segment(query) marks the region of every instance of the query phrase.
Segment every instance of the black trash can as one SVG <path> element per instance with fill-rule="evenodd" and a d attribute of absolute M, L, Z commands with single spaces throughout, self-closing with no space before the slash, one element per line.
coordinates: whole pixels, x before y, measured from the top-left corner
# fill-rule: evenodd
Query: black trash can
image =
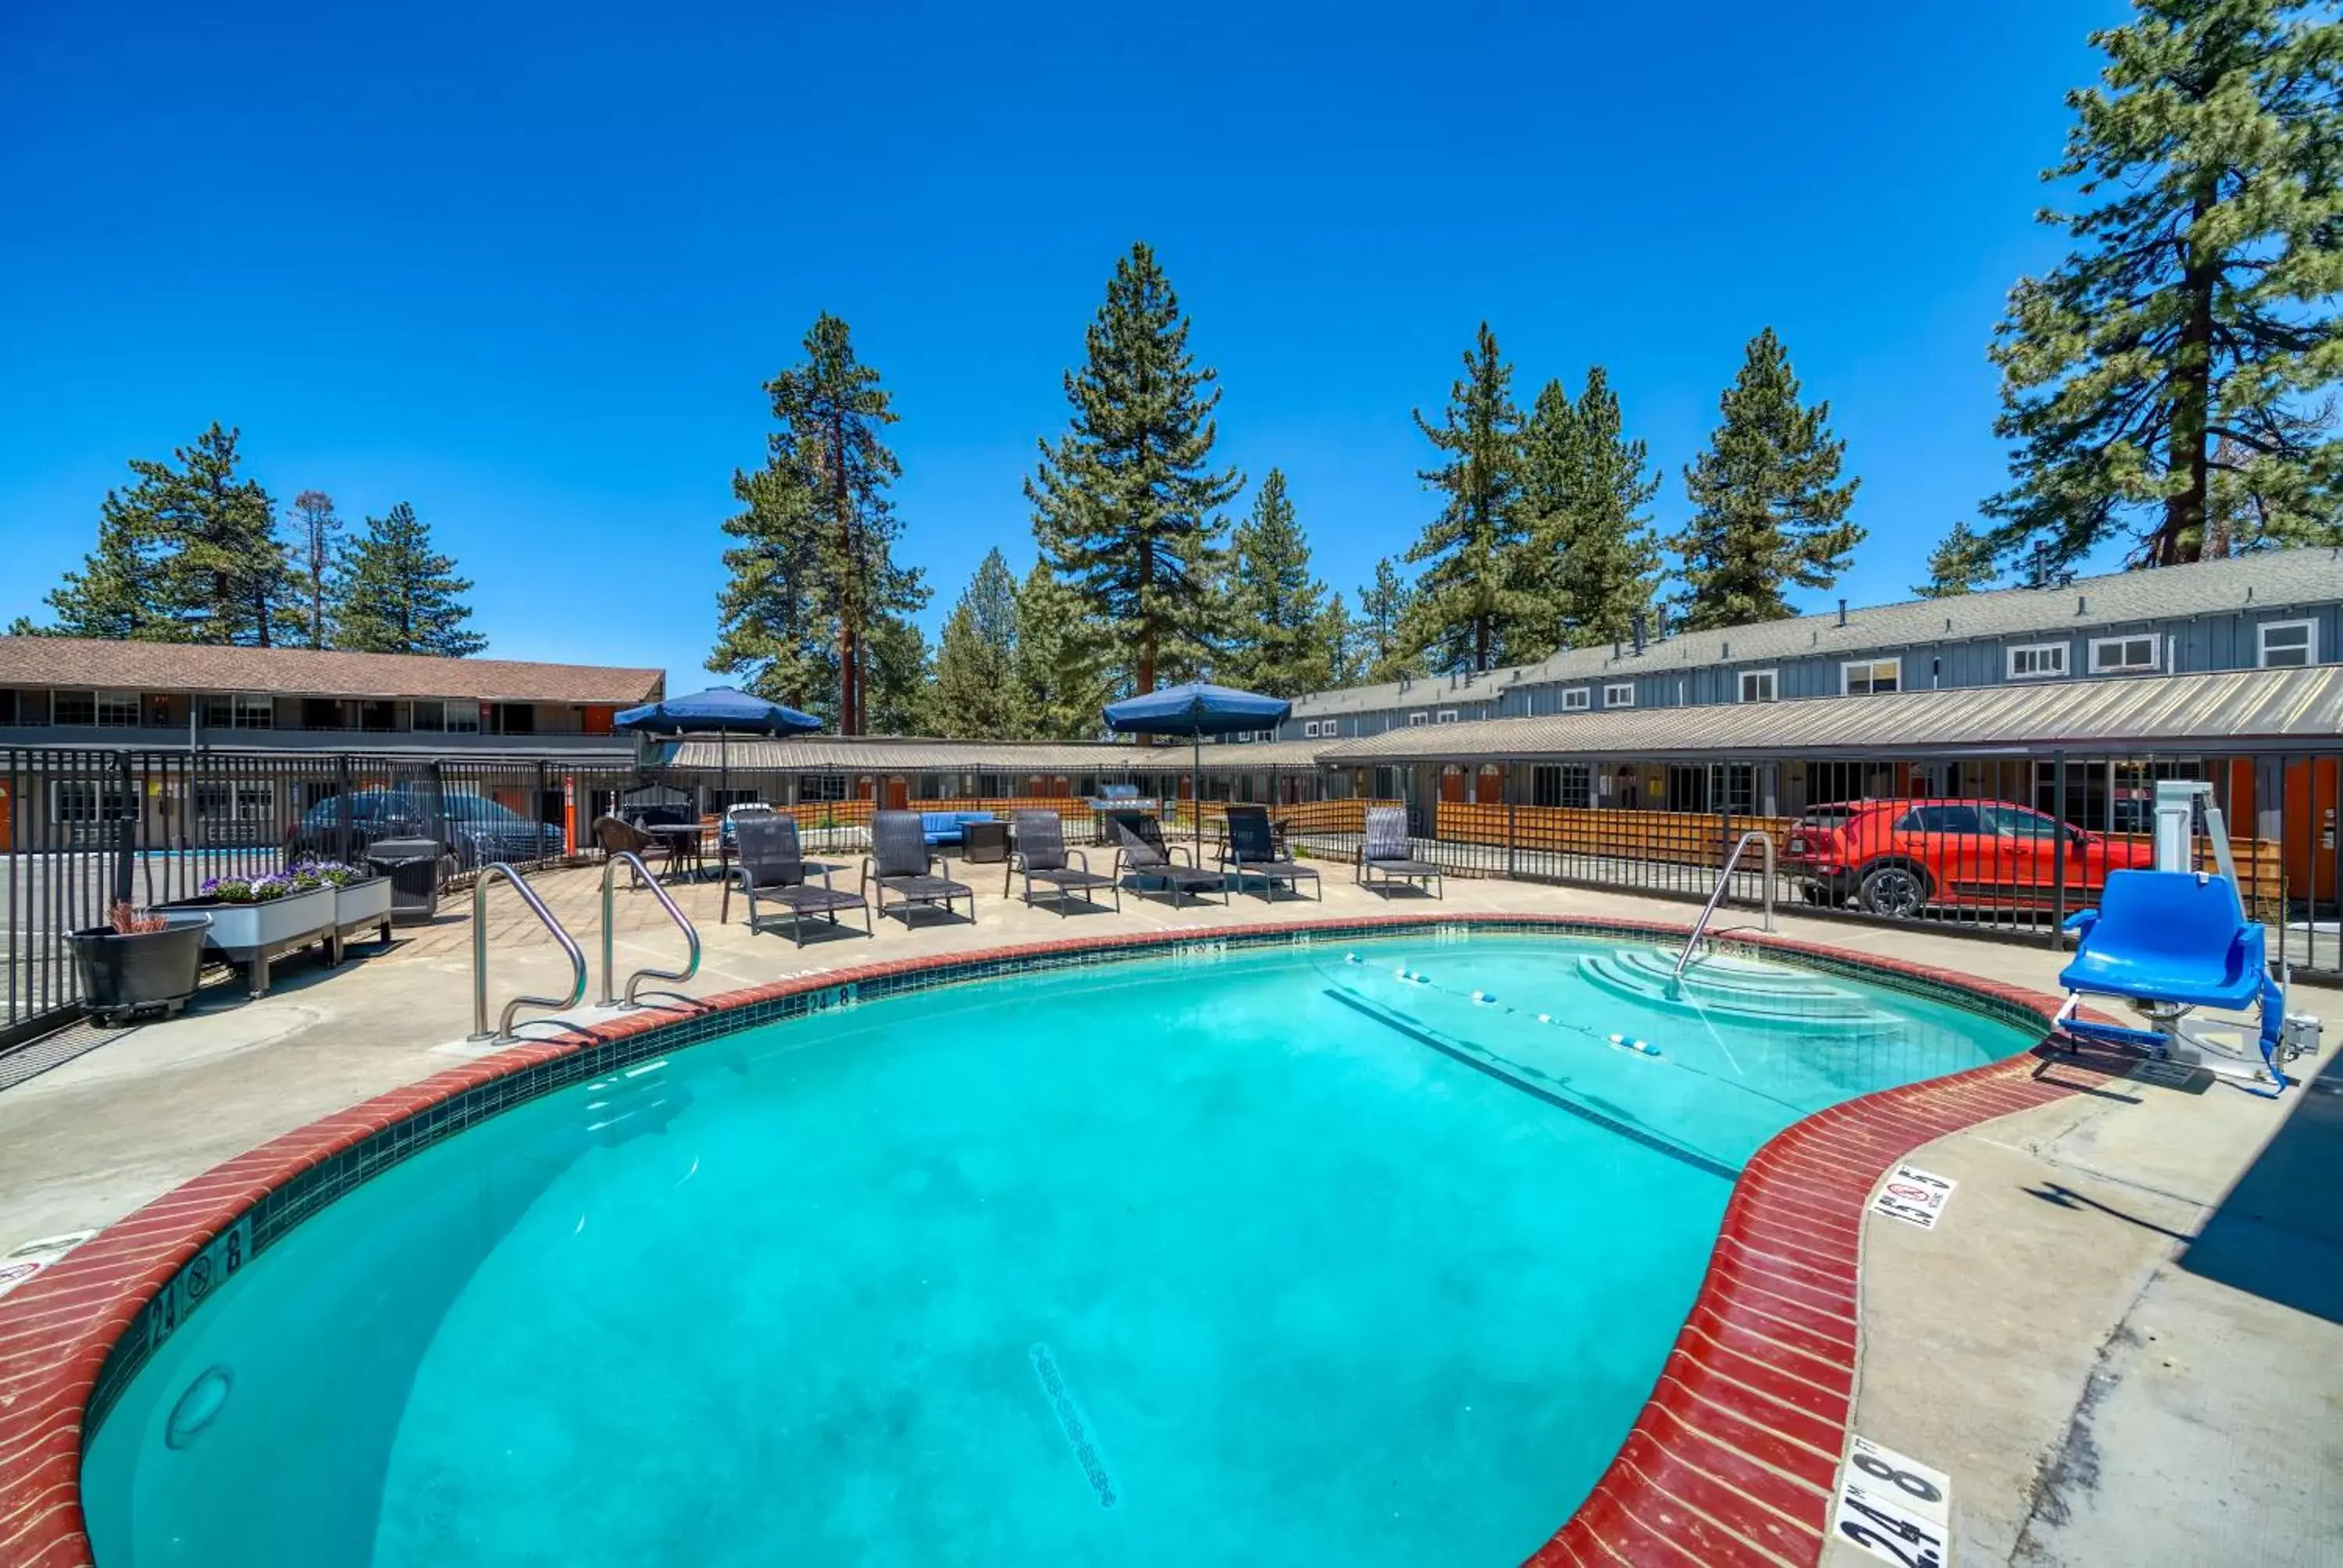
<path fill-rule="evenodd" d="M 444 850 L 437 841 L 427 839 L 380 839 L 367 849 L 364 859 L 378 873 L 389 878 L 392 884 L 391 919 L 394 925 L 426 924 L 437 915 L 440 864 Z"/>

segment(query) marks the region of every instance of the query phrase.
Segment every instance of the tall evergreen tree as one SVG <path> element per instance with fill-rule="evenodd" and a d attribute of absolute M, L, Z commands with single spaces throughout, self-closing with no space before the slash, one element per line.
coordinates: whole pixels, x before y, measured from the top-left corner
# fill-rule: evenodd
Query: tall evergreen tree
<path fill-rule="evenodd" d="M 1434 668 L 1484 671 L 1520 651 L 1521 633 L 1535 600 L 1524 583 L 1526 522 L 1521 482 L 1521 413 L 1510 396 L 1512 367 L 1503 362 L 1493 333 L 1483 321 L 1439 424 L 1415 411 L 1414 422 L 1447 460 L 1418 477 L 1444 498 L 1442 510 L 1406 555 L 1407 561 L 1423 566 L 1403 639 L 1411 653 L 1428 655 Z"/>
<path fill-rule="evenodd" d="M 933 734 L 936 726 L 934 677 L 929 647 L 922 629 L 905 615 L 883 614 L 869 622 L 859 643 L 864 665 L 860 688 L 868 734 L 900 735 Z"/>
<path fill-rule="evenodd" d="M 817 602 L 833 634 L 832 667 L 837 675 L 836 724 L 842 735 L 862 734 L 870 718 L 861 688 L 870 667 L 861 645 L 866 631 L 879 617 L 906 615 L 925 605 L 927 595 L 917 570 L 897 565 L 891 552 L 900 529 L 886 491 L 901 470 L 880 433 L 897 418 L 878 372 L 857 358 L 847 323 L 823 312 L 803 339 L 804 360 L 784 370 L 766 387 L 779 428 L 769 439 L 770 461 L 809 496 L 820 513 L 810 556 Z"/>
<path fill-rule="evenodd" d="M 1333 689 L 1354 684 L 1363 678 L 1364 641 L 1359 623 L 1354 620 L 1342 596 L 1338 590 L 1330 597 L 1320 617 L 1319 642 L 1324 652 L 1326 666 L 1323 689 Z"/>
<path fill-rule="evenodd" d="M 1799 402 L 1801 389 L 1780 340 L 1769 326 L 1748 346 L 1743 368 L 1719 401 L 1723 417 L 1707 449 L 1684 470 L 1694 512 L 1684 529 L 1667 541 L 1682 558 L 1686 590 L 1678 600 L 1684 629 L 1706 629 L 1780 618 L 1792 613 L 1784 592 L 1790 586 L 1824 589 L 1835 583 L 1865 530 L 1846 518 L 1860 480 L 1839 481 L 1845 444 L 1831 435 L 1827 400 L 1806 409 Z"/>
<path fill-rule="evenodd" d="M 166 612 L 176 624 L 177 641 L 271 647 L 282 616 L 292 608 L 288 558 L 276 530 L 273 501 L 260 483 L 237 475 L 239 432 L 214 423 L 195 443 L 174 453 L 179 467 L 133 460 L 133 471 L 156 481 L 153 518 L 160 545 L 159 583 Z"/>
<path fill-rule="evenodd" d="M 2045 177 L 2077 181 L 2082 210 L 2039 215 L 2066 230 L 2077 246 L 2048 275 L 2017 283 L 1991 352 L 2005 378 L 1997 433 L 2013 442 L 2010 487 L 1985 505 L 2001 554 L 2045 540 L 2054 565 L 2070 564 L 2112 536 L 2128 536 L 2142 565 L 2191 560 L 2202 554 L 2217 476 L 2229 475 L 2279 527 L 2330 531 L 2337 520 L 2343 451 L 2314 402 L 2338 378 L 2337 298 L 2343 281 L 2343 32 L 2331 7 L 2270 0 L 2136 0 L 2132 23 L 2091 35 L 2109 57 L 2097 86 L 2067 95 L 2075 116 L 2063 162 Z"/>
<path fill-rule="evenodd" d="M 1989 538 L 1972 528 L 1966 521 L 1956 521 L 1928 558 L 1929 580 L 1912 590 L 1921 598 L 1941 598 L 1965 595 L 1989 586 L 1996 576 L 1995 554 Z"/>
<path fill-rule="evenodd" d="M 1407 653 L 1402 636 L 1413 598 L 1413 590 L 1389 557 L 1376 562 L 1373 582 L 1359 589 L 1360 613 L 1357 622 L 1359 640 L 1357 678 L 1375 683 L 1394 680 L 1421 668 Z"/>
<path fill-rule="evenodd" d="M 472 582 L 456 576 L 454 559 L 435 550 L 429 530 L 407 502 L 399 502 L 382 518 L 366 518 L 361 533 L 342 549 L 335 598 L 330 608 L 339 648 L 353 651 L 460 657 L 477 654 L 487 647 L 487 638 L 467 628 L 472 611 L 458 598 L 471 589 Z"/>
<path fill-rule="evenodd" d="M 817 498 L 793 466 L 775 457 L 755 472 L 735 470 L 731 487 L 743 508 L 721 526 L 736 543 L 722 553 L 727 578 L 718 595 L 719 638 L 705 665 L 710 672 L 729 676 L 759 695 L 837 721 L 835 647 L 823 612 L 815 544 L 821 516 Z"/>
<path fill-rule="evenodd" d="M 1527 554 L 1536 598 L 1526 625 L 1532 651 L 1614 643 L 1630 635 L 1635 616 L 1653 607 L 1660 562 L 1650 529 L 1649 506 L 1660 485 L 1659 475 L 1648 467 L 1646 443 L 1624 437 L 1619 401 L 1602 366 L 1591 367 L 1575 406 L 1558 380 L 1541 390 L 1523 429 L 1523 492 L 1531 524 Z"/>
<path fill-rule="evenodd" d="M 1220 396 L 1214 370 L 1196 366 L 1188 346 L 1190 323 L 1151 248 L 1141 242 L 1118 261 L 1102 305 L 1086 333 L 1086 363 L 1063 379 L 1072 414 L 1068 432 L 1052 447 L 1044 441 L 1039 467 L 1025 487 L 1042 555 L 1106 633 L 1109 654 L 1132 692 L 1152 691 L 1161 677 L 1191 674 L 1208 663 L 1215 615 L 1214 587 L 1224 523 L 1218 511 L 1242 487 L 1242 475 L 1209 467 L 1218 429 L 1212 416 Z"/>
<path fill-rule="evenodd" d="M 1046 561 L 1037 561 L 1020 588 L 1017 604 L 1016 675 L 1031 737 L 1050 739 L 1086 739 L 1097 738 L 1102 729 L 1101 709 L 1114 695 L 1115 684 L 1099 651 L 1102 638 L 1086 618 L 1081 595 L 1055 578 Z"/>
<path fill-rule="evenodd" d="M 1273 696 L 1292 697 L 1325 688 L 1331 681 L 1324 616 L 1324 584 L 1312 577 L 1309 544 L 1297 521 L 1282 472 L 1272 467 L 1262 480 L 1250 513 L 1235 528 L 1232 543 L 1228 610 L 1232 641 L 1219 674 L 1228 684 Z"/>
<path fill-rule="evenodd" d="M 950 738 L 1021 739 L 1031 734 L 1032 720 L 1018 675 L 1018 582 L 998 548 L 988 551 L 942 629 L 935 662 L 935 732 Z"/>
<path fill-rule="evenodd" d="M 336 541 L 343 528 L 331 496 L 315 489 L 301 492 L 293 500 L 297 560 L 307 578 L 306 627 L 311 648 L 322 649 L 328 645 L 327 589 L 334 561 Z"/>
<path fill-rule="evenodd" d="M 148 476 L 126 493 L 110 490 L 102 503 L 97 542 L 78 572 L 69 572 L 45 600 L 55 619 L 49 626 L 37 628 L 23 618 L 10 628 L 11 635 L 40 634 L 108 639 L 176 640 L 178 628 L 165 609 L 159 570 L 159 523 L 155 513 L 153 493 L 158 482 Z"/>

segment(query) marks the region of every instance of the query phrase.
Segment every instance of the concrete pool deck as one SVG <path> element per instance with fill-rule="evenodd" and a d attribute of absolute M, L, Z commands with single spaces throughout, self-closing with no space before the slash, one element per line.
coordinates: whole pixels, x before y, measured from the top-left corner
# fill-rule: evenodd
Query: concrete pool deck
<path fill-rule="evenodd" d="M 1940 1224 L 1926 1232 L 1873 1215 L 1862 1226 L 1861 1348 L 1853 1429 L 1953 1476 L 1957 1562 L 2320 1562 L 2343 1533 L 2334 1477 L 2343 1473 L 2343 1336 L 2337 1297 L 2343 1241 L 2317 1178 L 2333 1171 L 2343 1102 L 2328 1083 L 2273 1103 L 2218 1087 L 2194 1092 L 2126 1079 L 1956 1132 L 1912 1152 L 1911 1161 L 1961 1183 Z M 214 1164 L 296 1127 L 467 1060 L 469 921 L 453 915 L 339 972 L 289 961 L 270 998 L 247 1005 L 222 990 L 190 1018 L 128 1031 L 0 1095 L 0 1251 L 34 1236 L 106 1224 Z M 1239 897 L 1181 909 L 1126 896 L 1124 912 L 1059 916 L 1007 902 L 979 875 L 980 921 L 814 940 L 800 952 L 781 937 L 717 925 L 713 885 L 679 890 L 707 945 L 696 995 L 859 964 L 1028 942 L 1262 921 L 1283 923 L 1424 910 L 1686 922 L 1685 904 L 1496 881 L 1455 881 L 1444 904 L 1362 894 L 1331 866 L 1325 903 Z M 2050 950 L 1784 916 L 1785 934 L 1813 943 L 2049 990 L 2060 960 Z M 497 992 L 565 990 L 566 965 L 507 890 L 491 895 Z M 673 964 L 681 943 L 649 894 L 618 897 L 618 967 Z M 594 956 L 598 871 L 550 872 L 537 884 Z M 2342 997 L 2303 990 L 2295 1005 L 2343 1020 Z M 1872 1560 L 1834 1544 L 1831 1562 Z"/>

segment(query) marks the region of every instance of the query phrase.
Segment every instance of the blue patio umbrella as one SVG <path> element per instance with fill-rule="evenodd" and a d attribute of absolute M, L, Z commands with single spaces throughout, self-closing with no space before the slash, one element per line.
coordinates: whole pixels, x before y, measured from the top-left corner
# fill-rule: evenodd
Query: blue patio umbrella
<path fill-rule="evenodd" d="M 1187 736 L 1192 739 L 1191 792 L 1194 834 L 1201 842 L 1202 800 L 1198 781 L 1202 738 L 1272 728 L 1286 719 L 1292 709 L 1287 699 L 1200 682 L 1194 682 L 1146 693 L 1107 705 L 1101 712 L 1110 729 L 1121 734 Z"/>
<path fill-rule="evenodd" d="M 717 688 L 622 710 L 611 720 L 617 729 L 653 735 L 719 734 L 720 789 L 729 796 L 729 736 L 733 733 L 780 736 L 820 729 L 820 720 L 801 711 L 731 688 Z"/>

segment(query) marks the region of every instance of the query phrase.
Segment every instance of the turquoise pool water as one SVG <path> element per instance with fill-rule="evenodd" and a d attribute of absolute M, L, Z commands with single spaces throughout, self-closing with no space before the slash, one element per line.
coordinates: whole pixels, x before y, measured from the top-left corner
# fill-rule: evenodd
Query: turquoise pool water
<path fill-rule="evenodd" d="M 1768 1026 L 1636 995 L 1611 971 L 1615 948 L 1540 937 L 1424 937 L 1125 963 L 940 989 L 730 1035 L 527 1104 L 387 1170 L 244 1267 L 161 1346 L 91 1441 L 83 1493 L 100 1568 L 474 1568 L 548 1565 L 1205 1563 L 1511 1564 L 1567 1518 L 1618 1446 L 1690 1304 L 1737 1167 L 1780 1125 L 1840 1098 L 2023 1050 L 2027 1036 L 1956 1009 L 1859 986 L 1723 971 L 1711 993 L 1739 1009 L 1775 980 L 1820 1017 Z"/>

